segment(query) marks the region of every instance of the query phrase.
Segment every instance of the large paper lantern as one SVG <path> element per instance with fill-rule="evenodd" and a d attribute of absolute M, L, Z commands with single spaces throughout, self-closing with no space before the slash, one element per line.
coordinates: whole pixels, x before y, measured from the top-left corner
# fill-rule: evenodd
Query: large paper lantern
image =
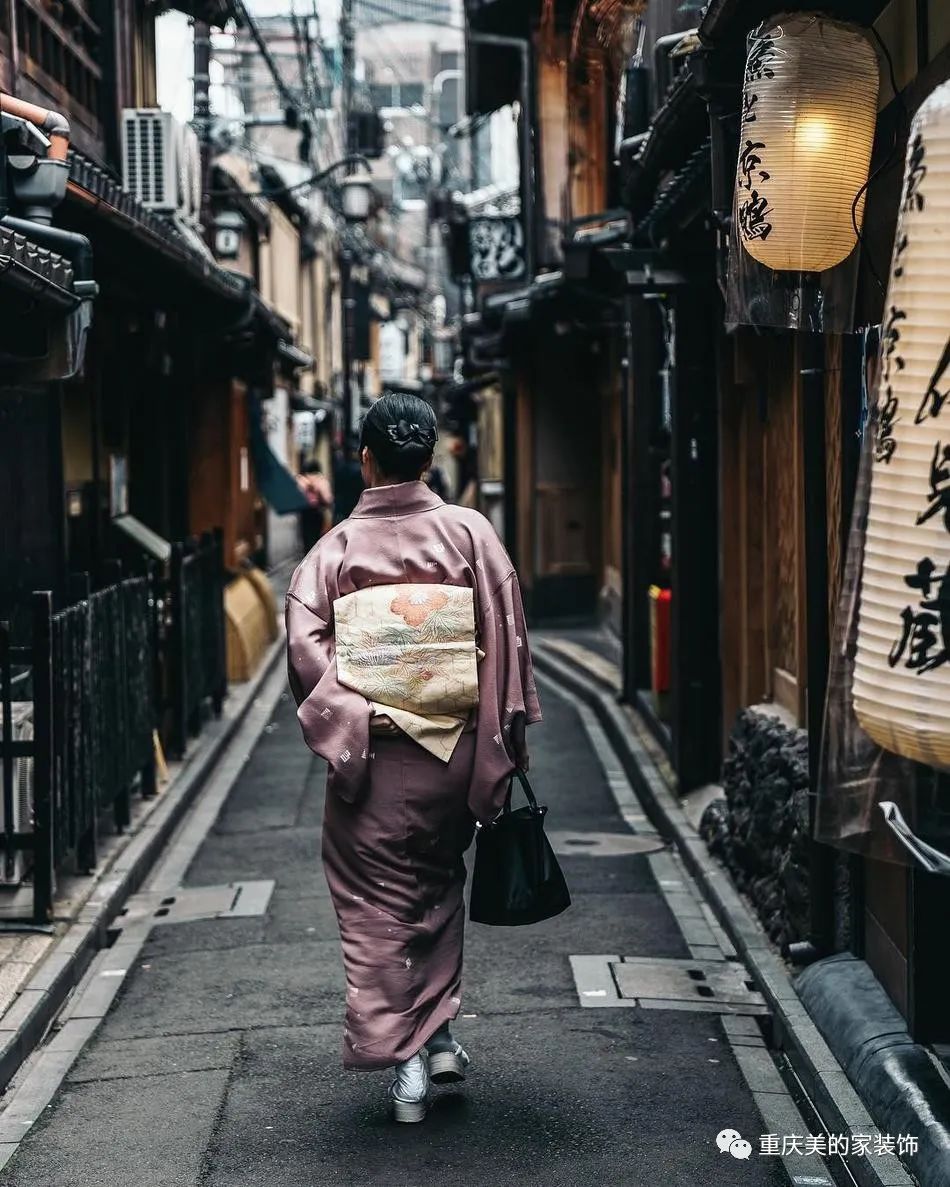
<path fill-rule="evenodd" d="M 864 730 L 884 748 L 928 764 L 950 766 L 950 84 L 943 84 L 922 105 L 911 126 L 901 206 L 882 330 L 881 369 L 854 674 L 854 708 Z"/>
<path fill-rule="evenodd" d="M 756 31 L 750 38 L 744 85 L 735 203 L 736 233 L 745 250 L 760 263 L 775 271 L 822 272 L 846 260 L 856 245 L 851 206 L 868 178 L 877 112 L 879 69 L 874 49 L 860 29 L 812 14 L 798 14 Z M 863 194 L 855 212 L 859 227 L 863 216 Z"/>

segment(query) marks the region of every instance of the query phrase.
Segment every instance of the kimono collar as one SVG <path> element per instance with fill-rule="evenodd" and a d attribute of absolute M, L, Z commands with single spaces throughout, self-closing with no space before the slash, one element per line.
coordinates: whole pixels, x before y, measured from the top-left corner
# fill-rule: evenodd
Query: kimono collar
<path fill-rule="evenodd" d="M 362 493 L 356 507 L 352 513 L 353 518 L 386 518 L 406 516 L 436 509 L 444 505 L 443 500 L 437 495 L 422 481 L 412 481 L 387 486 L 365 489 Z"/>

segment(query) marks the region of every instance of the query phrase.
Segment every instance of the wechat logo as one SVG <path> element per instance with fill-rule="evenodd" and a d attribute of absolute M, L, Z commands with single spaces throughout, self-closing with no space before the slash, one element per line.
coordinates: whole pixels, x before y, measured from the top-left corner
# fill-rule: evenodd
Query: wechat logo
<path fill-rule="evenodd" d="M 719 1151 L 723 1153 L 728 1152 L 735 1158 L 741 1160 L 746 1160 L 750 1158 L 752 1150 L 751 1144 L 742 1138 L 739 1132 L 733 1129 L 724 1129 L 717 1135 L 716 1142 Z"/>

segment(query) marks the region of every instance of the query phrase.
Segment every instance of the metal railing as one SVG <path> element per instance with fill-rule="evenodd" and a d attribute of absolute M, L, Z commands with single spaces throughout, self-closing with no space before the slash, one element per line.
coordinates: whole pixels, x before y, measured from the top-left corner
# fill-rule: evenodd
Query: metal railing
<path fill-rule="evenodd" d="M 170 614 L 168 639 L 172 713 L 171 751 L 178 758 L 184 755 L 188 739 L 200 731 L 204 712 L 209 704 L 216 717 L 220 714 L 227 686 L 226 645 L 225 640 L 223 536 L 220 530 L 201 535 L 200 540 L 173 544 L 169 604 Z"/>
<path fill-rule="evenodd" d="M 154 724 L 154 644 L 156 624 L 151 576 L 140 576 L 117 581 L 93 593 L 86 575 L 73 579 L 76 601 L 55 613 L 50 592 L 33 594 L 31 637 L 27 646 L 13 646 L 8 623 L 0 624 L 0 678 L 3 829 L 0 844 L 8 883 L 18 853 L 28 854 L 32 868 L 34 917 L 41 921 L 51 918 L 56 872 L 69 866 L 85 872 L 96 866 L 99 829 L 108 812 L 117 832 L 129 825 L 132 790 L 148 796 L 155 791 Z M 13 701 L 32 701 L 32 738 L 14 739 Z M 32 786 L 30 819 L 23 819 L 24 807 L 17 790 L 25 780 Z M 32 772 L 14 779 L 14 763 L 30 761 Z"/>
<path fill-rule="evenodd" d="M 155 736 L 161 717 L 160 671 L 167 671 L 166 692 L 172 714 L 172 750 L 183 755 L 189 735 L 199 731 L 206 704 L 219 714 L 226 691 L 225 624 L 223 602 L 224 573 L 220 532 L 173 549 L 170 588 L 152 572 L 123 578 L 119 565 L 108 565 L 103 588 L 93 590 L 86 574 L 73 578 L 70 604 L 55 611 L 50 591 L 32 594 L 29 642 L 14 641 L 9 622 L 0 622 L 0 782 L 3 817 L 0 833 L 0 884 L 17 885 L 27 865 L 32 877 L 34 919 L 41 923 L 51 919 L 57 873 L 67 869 L 89 871 L 96 867 L 99 831 L 108 826 L 120 832 L 130 824 L 132 794 L 151 795 L 156 791 Z M 15 736 L 14 707 L 24 701 L 31 707 L 32 727 Z"/>

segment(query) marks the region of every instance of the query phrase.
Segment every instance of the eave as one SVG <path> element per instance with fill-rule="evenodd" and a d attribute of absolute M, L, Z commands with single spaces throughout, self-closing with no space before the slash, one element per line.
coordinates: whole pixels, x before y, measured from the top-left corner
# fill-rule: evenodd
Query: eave
<path fill-rule="evenodd" d="M 742 39 L 762 21 L 792 9 L 803 12 L 816 11 L 828 16 L 862 25 L 871 25 L 887 6 L 889 0 L 799 0 L 792 5 L 786 0 L 710 0 L 699 27 L 699 35 L 702 42 L 711 46 Z"/>

